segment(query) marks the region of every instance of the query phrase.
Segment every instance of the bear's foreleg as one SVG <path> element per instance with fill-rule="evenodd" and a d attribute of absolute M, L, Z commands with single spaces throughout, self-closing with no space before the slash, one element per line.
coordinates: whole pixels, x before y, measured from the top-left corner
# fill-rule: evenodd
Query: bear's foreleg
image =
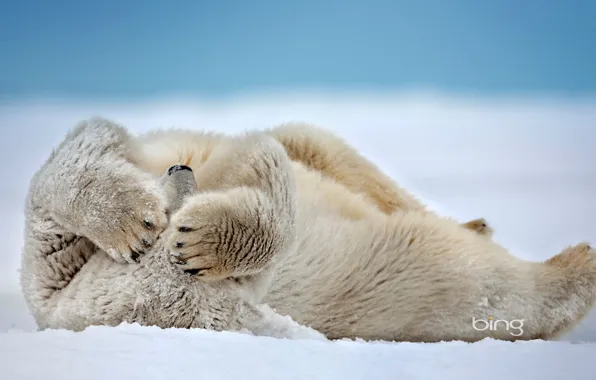
<path fill-rule="evenodd" d="M 166 240 L 171 253 L 172 262 L 203 281 L 213 281 L 233 277 L 240 281 L 254 282 L 253 286 L 262 288 L 256 292 L 261 295 L 273 271 L 274 264 L 295 246 L 297 209 L 295 183 L 290 161 L 282 146 L 271 137 L 259 133 L 255 133 L 233 139 L 217 147 L 207 161 L 197 172 L 199 193 L 187 199 L 180 210 L 172 216 L 170 228 Z"/>
<path fill-rule="evenodd" d="M 144 251 L 153 245 L 157 237 L 167 225 L 166 206 L 162 192 L 155 180 L 137 168 L 125 158 L 126 145 L 130 138 L 125 129 L 106 120 L 100 119 L 93 119 L 81 123 L 68 135 L 32 179 L 28 196 L 28 210 L 39 209 L 47 213 L 56 223 L 77 236 L 84 236 L 105 251 L 115 260 L 121 263 L 135 262 Z"/>

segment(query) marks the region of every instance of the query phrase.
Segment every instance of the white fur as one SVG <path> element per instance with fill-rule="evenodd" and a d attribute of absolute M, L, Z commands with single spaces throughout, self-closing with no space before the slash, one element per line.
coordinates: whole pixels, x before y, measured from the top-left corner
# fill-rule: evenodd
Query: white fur
<path fill-rule="evenodd" d="M 105 121 L 89 129 L 88 146 L 74 143 L 71 135 L 33 180 L 28 209 L 28 232 L 23 261 L 23 286 L 28 302 L 42 327 L 83 327 L 90 323 L 114 323 L 124 320 L 175 327 L 183 325 L 220 329 L 245 328 L 266 319 L 255 305 L 264 302 L 277 312 L 333 338 L 352 338 L 419 341 L 460 340 L 475 341 L 488 336 L 500 339 L 552 338 L 575 325 L 591 307 L 596 295 L 596 268 L 593 251 L 586 243 L 571 247 L 544 263 L 531 263 L 516 258 L 485 235 L 491 231 L 484 223 L 461 224 L 425 210 L 424 206 L 340 140 L 326 132 L 308 126 L 292 125 L 236 137 L 188 131 L 160 131 L 136 138 L 123 137 L 113 154 L 96 158 L 99 173 L 87 195 L 104 206 L 88 219 L 89 209 L 77 203 L 72 191 L 82 184 L 72 178 L 90 172 L 88 167 L 73 163 L 94 150 L 104 151 L 112 129 L 123 135 L 124 131 Z M 112 205 L 134 206 L 129 214 L 140 213 L 161 221 L 160 211 L 146 205 L 161 204 L 159 191 L 146 177 L 158 177 L 171 165 L 185 163 L 193 168 L 199 193 L 188 197 L 172 216 L 162 239 L 140 263 L 118 264 L 113 259 L 130 262 L 131 253 L 117 251 L 110 256 L 88 247 L 108 247 L 132 239 L 105 226 L 113 217 L 133 232 L 139 219 L 123 218 Z M 59 263 L 68 271 L 47 270 L 48 257 L 39 254 L 58 230 L 85 237 L 78 253 L 79 269 L 71 261 Z M 523 334 L 514 336 L 501 325 L 496 331 L 476 331 L 471 320 L 491 317 L 502 320 L 524 319 Z M 143 203 L 125 196 L 129 187 L 152 199 Z M 122 186 L 115 189 L 108 173 Z M 81 306 L 84 318 L 71 310 Z M 67 174 L 54 167 L 66 167 Z M 63 273 L 79 273 L 74 278 Z M 97 231 L 108 231 L 100 237 Z"/>

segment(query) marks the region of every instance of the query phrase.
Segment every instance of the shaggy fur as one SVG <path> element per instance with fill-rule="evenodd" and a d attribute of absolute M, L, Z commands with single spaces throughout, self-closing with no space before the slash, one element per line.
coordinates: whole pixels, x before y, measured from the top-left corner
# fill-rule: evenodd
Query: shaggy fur
<path fill-rule="evenodd" d="M 196 182 L 189 167 L 173 166 L 158 180 L 141 171 L 125 159 L 124 153 L 130 138 L 123 128 L 101 120 L 95 120 L 81 125 L 71 132 L 34 177 L 27 197 L 25 246 L 23 254 L 21 283 L 26 300 L 40 328 L 64 328 L 77 331 L 92 325 L 116 325 L 125 322 L 164 327 L 203 328 L 218 330 L 247 330 L 255 334 L 297 338 L 303 337 L 320 338 L 319 334 L 275 313 L 265 306 L 254 303 L 251 288 L 259 286 L 246 275 L 242 280 L 226 279 L 214 285 L 196 281 L 170 262 L 169 251 L 160 237 L 179 232 L 165 230 L 169 214 L 177 215 L 178 208 L 187 200 L 194 205 L 203 200 L 205 216 L 212 205 L 214 212 L 226 211 L 217 201 L 218 193 L 197 195 Z M 231 248 L 242 247 L 248 241 L 239 239 L 250 236 L 254 251 L 245 251 L 252 271 L 258 271 L 266 261 L 285 255 L 295 244 L 295 223 L 296 215 L 295 187 L 288 160 L 282 148 L 255 134 L 229 143 L 229 149 L 220 151 L 222 161 L 242 160 L 249 175 L 237 178 L 242 184 L 229 180 L 230 191 L 247 202 L 238 206 L 259 220 L 261 228 L 248 235 L 220 235 Z M 252 180 L 252 189 L 237 187 Z M 229 228 L 243 227 L 230 220 Z M 249 201 L 259 202 L 251 211 Z M 237 205 L 230 204 L 232 213 Z M 258 251 L 259 256 L 249 256 Z"/>
<path fill-rule="evenodd" d="M 421 341 L 457 340 L 475 341 L 488 336 L 499 339 L 549 339 L 574 326 L 592 306 L 596 296 L 596 253 L 585 243 L 568 248 L 545 263 L 533 263 L 516 258 L 491 239 L 492 229 L 481 219 L 463 224 L 427 211 L 424 206 L 338 138 L 319 129 L 295 124 L 235 137 L 188 131 L 160 131 L 133 139 L 121 128 L 107 121 L 95 120 L 73 131 L 32 180 L 27 207 L 27 227 L 22 276 L 24 294 L 41 327 L 79 328 L 98 323 L 112 324 L 130 320 L 167 327 L 203 327 L 217 329 L 257 328 L 266 318 L 258 305 L 264 302 L 278 312 L 334 338 L 352 338 Z M 168 221 L 168 202 L 156 179 L 173 164 L 186 164 L 194 170 L 198 192 L 182 198 Z M 523 321 L 523 328 L 515 334 L 503 323 L 496 323 L 494 329 L 474 329 L 474 319 Z M 136 264 L 141 248 L 153 245 L 159 235 L 162 239 Z"/>

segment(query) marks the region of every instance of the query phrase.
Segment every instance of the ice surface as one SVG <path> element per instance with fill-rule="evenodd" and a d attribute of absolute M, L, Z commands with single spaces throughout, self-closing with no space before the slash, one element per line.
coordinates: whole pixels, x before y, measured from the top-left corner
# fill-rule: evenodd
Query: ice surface
<path fill-rule="evenodd" d="M 29 178 L 71 126 L 81 119 L 96 115 L 111 118 L 138 132 L 160 127 L 174 127 L 212 129 L 231 133 L 298 120 L 311 122 L 338 132 L 403 185 L 421 197 L 432 208 L 463 221 L 483 216 L 496 228 L 495 238 L 523 259 L 544 260 L 568 245 L 586 240 L 596 243 L 596 129 L 596 100 L 476 99 L 439 96 L 354 96 L 321 94 L 314 96 L 274 96 L 217 103 L 204 101 L 174 100 L 143 103 L 112 103 L 40 102 L 0 104 L 0 237 L 6 246 L 0 256 L 0 372 L 5 379 L 117 379 L 150 378 L 171 379 L 189 376 L 204 379 L 296 379 L 517 379 L 595 379 L 596 375 L 587 365 L 596 355 L 596 315 L 593 311 L 579 327 L 562 338 L 563 342 L 506 343 L 488 340 L 475 344 L 451 343 L 431 344 L 294 341 L 203 331 L 162 330 L 129 325 L 116 328 L 95 327 L 78 334 L 63 331 L 31 332 L 36 328 L 18 292 L 18 273 L 23 224 L 22 209 Z"/>

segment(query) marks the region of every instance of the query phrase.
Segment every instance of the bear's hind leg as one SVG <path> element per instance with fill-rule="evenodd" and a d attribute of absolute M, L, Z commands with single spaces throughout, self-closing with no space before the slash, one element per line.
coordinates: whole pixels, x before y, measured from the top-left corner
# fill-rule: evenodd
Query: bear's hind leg
<path fill-rule="evenodd" d="M 270 129 L 266 133 L 272 136 L 282 144 L 290 158 L 301 163 L 308 168 L 314 170 L 344 186 L 353 193 L 361 194 L 372 204 L 384 213 L 389 214 L 399 211 L 420 211 L 425 210 L 425 206 L 411 194 L 386 175 L 373 163 L 367 159 L 340 137 L 324 129 L 303 123 L 290 123 Z"/>
<path fill-rule="evenodd" d="M 282 144 L 290 158 L 334 181 L 338 184 L 348 189 L 352 193 L 361 195 L 383 213 L 389 215 L 396 212 L 429 211 L 424 204 L 408 191 L 398 185 L 395 181 L 385 174 L 373 163 L 360 154 L 357 150 L 338 136 L 324 129 L 307 124 L 297 123 L 291 123 L 270 129 L 266 132 Z M 462 224 L 463 227 L 477 232 L 481 235 L 491 238 L 493 233 L 492 228 L 481 218 Z"/>
<path fill-rule="evenodd" d="M 537 282 L 538 289 L 545 297 L 542 315 L 543 320 L 541 324 L 543 328 L 535 338 L 550 339 L 555 338 L 570 330 L 579 323 L 590 310 L 596 300 L 596 250 L 586 243 L 581 243 L 574 246 L 568 247 L 559 254 L 546 261 L 538 275 Z"/>
<path fill-rule="evenodd" d="M 524 271 L 515 276 L 512 272 L 508 280 L 510 285 L 514 285 L 501 295 L 501 301 L 496 297 L 488 297 L 488 305 L 495 308 L 487 311 L 489 316 L 493 316 L 493 326 L 480 335 L 475 335 L 472 339 L 488 336 L 498 339 L 513 340 L 528 340 L 537 339 L 552 340 L 575 327 L 589 311 L 596 300 L 596 251 L 585 242 L 567 248 L 543 263 L 530 263 L 529 271 Z M 525 264 L 519 263 L 516 267 L 521 268 Z M 505 325 L 510 327 L 504 330 Z"/>

